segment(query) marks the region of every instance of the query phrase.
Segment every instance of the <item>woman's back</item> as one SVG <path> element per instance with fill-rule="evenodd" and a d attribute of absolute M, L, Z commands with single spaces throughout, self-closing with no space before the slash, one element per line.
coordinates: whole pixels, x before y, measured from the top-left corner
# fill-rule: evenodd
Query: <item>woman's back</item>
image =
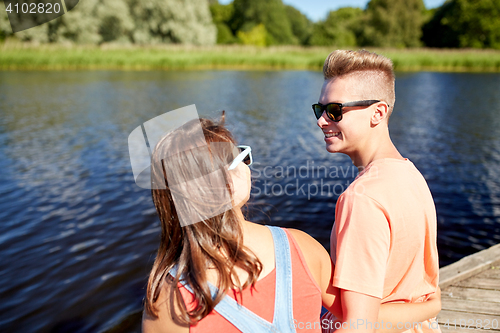
<path fill-rule="evenodd" d="M 284 321 L 280 324 L 295 329 L 290 331 L 300 332 L 302 328 L 310 332 L 320 332 L 319 317 L 321 309 L 321 290 L 318 284 L 321 267 L 321 260 L 330 259 L 323 247 L 308 235 L 300 231 L 275 228 L 274 233 L 281 231 L 283 236 L 277 245 L 283 252 L 283 245 L 289 249 L 291 267 L 285 267 L 284 274 L 276 280 L 278 272 L 275 266 L 275 248 L 271 231 L 268 227 L 244 221 L 243 226 L 243 244 L 257 256 L 264 266 L 254 287 L 249 287 L 240 292 L 236 289 L 231 289 L 226 297 L 236 301 L 268 323 L 273 322 L 276 311 L 286 311 L 290 306 L 290 316 L 280 313 L 278 318 Z M 217 308 L 191 328 L 178 329 L 174 331 L 178 332 L 240 332 L 237 328 L 221 315 Z M 192 310 L 197 304 L 192 295 L 185 287 L 179 287 L 188 310 Z M 285 287 L 285 297 L 278 302 L 287 304 L 275 304 L 276 288 L 280 288 L 276 283 L 283 285 L 287 278 L 290 279 L 290 287 Z M 217 282 L 217 277 L 213 269 L 208 274 L 208 281 L 215 286 Z M 148 326 L 153 326 L 152 322 L 145 321 L 143 328 L 145 333 L 159 331 Z M 162 292 L 158 304 L 167 304 L 169 300 L 164 298 L 169 292 Z M 243 270 L 238 270 L 238 277 L 242 282 L 248 277 Z M 278 255 L 281 266 L 287 266 L 282 255 Z M 170 330 L 161 330 L 166 333 Z"/>

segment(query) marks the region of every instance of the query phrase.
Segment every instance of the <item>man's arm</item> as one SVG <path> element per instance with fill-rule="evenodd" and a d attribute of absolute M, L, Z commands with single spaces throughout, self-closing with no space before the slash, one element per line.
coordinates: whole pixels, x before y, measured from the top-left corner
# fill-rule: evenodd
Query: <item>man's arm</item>
<path fill-rule="evenodd" d="M 378 319 L 378 314 L 379 312 L 381 299 L 379 298 L 352 291 L 341 289 L 341 299 L 343 314 L 343 319 L 342 328 L 341 328 L 335 332 L 342 333 L 352 332 L 361 333 L 374 333 Z"/>
<path fill-rule="evenodd" d="M 374 333 L 377 326 L 378 316 L 383 289 L 391 236 L 389 224 L 384 209 L 378 202 L 363 194 L 358 194 L 353 190 L 345 193 L 338 199 L 335 218 L 335 226 L 333 230 L 331 239 L 332 259 L 336 259 L 334 279 L 332 285 L 340 289 L 342 312 L 342 324 L 341 331 L 348 331 L 366 333 Z M 341 323 L 337 323 L 335 328 L 339 328 Z"/>
<path fill-rule="evenodd" d="M 441 309 L 441 291 L 438 286 L 435 293 L 431 295 L 427 301 L 415 303 L 386 303 L 381 305 L 379 313 L 379 321 L 384 323 L 377 331 L 377 333 L 400 333 L 408 330 L 409 325 L 413 325 L 416 323 L 420 323 L 437 316 Z M 424 323 L 423 326 L 427 324 Z"/>

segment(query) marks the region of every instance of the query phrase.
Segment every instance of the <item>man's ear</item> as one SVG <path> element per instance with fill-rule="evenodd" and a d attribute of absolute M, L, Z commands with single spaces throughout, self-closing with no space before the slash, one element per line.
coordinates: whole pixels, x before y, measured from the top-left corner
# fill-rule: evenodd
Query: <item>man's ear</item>
<path fill-rule="evenodd" d="M 378 125 L 387 119 L 389 110 L 387 104 L 382 102 L 376 103 L 376 107 L 372 115 L 371 119 L 371 123 L 372 127 L 374 127 Z"/>

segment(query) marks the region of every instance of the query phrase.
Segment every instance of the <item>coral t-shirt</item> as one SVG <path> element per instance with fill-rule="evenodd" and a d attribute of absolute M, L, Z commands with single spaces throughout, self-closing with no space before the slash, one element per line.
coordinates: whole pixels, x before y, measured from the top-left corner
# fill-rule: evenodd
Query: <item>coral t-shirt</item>
<path fill-rule="evenodd" d="M 335 266 L 335 270 L 333 283 L 336 287 L 380 298 L 382 303 L 393 302 L 419 302 L 425 300 L 437 290 L 439 269 L 436 239 L 437 229 L 436 212 L 431 193 L 423 176 L 409 160 L 387 158 L 376 160 L 367 166 L 339 198 L 336 206 L 335 221 L 331 237 L 331 253 Z M 440 331 L 437 322 L 431 322 L 434 333 Z"/>

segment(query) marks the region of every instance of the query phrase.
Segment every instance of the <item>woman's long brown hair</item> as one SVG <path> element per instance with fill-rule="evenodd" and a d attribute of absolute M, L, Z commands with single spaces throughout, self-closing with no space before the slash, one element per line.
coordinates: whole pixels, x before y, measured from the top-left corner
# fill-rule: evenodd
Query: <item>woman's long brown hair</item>
<path fill-rule="evenodd" d="M 152 180 L 159 176 L 162 180 L 155 180 L 167 183 L 166 189 L 152 189 L 152 196 L 161 224 L 161 239 L 157 255 L 148 281 L 145 304 L 146 313 L 157 318 L 158 310 L 155 304 L 165 283 L 171 283 L 170 293 L 167 297 L 174 320 L 182 324 L 194 324 L 209 314 L 222 299 L 230 288 L 242 289 L 254 285 L 262 269 L 262 264 L 250 250 L 243 246 L 242 218 L 238 210 L 232 208 L 221 214 L 196 223 L 192 223 L 182 226 L 173 199 L 172 190 L 168 186 L 167 174 L 183 173 L 183 177 L 190 170 L 199 170 L 201 164 L 207 164 L 207 159 L 196 155 L 196 148 L 188 152 L 189 156 L 180 155 L 170 159 L 157 161 L 166 152 L 174 150 L 178 144 L 177 136 L 170 133 L 156 145 L 152 160 Z M 231 134 L 224 126 L 224 111 L 219 124 L 207 119 L 191 121 L 175 132 L 183 138 L 193 137 L 200 124 L 211 155 L 208 160 L 209 168 L 222 170 L 229 191 L 231 191 L 231 179 L 227 172 L 227 164 L 233 157 L 231 149 L 213 149 L 215 142 L 232 143 L 226 147 L 232 147 L 236 143 Z M 182 275 L 193 291 L 197 306 L 189 312 L 177 286 Z M 218 294 L 212 299 L 207 279 L 207 271 L 209 267 L 215 269 L 218 276 Z M 242 284 L 235 271 L 236 266 L 249 273 L 247 280 Z M 178 268 L 176 276 L 172 277 L 167 273 L 176 264 Z M 192 146 L 197 148 L 197 143 L 193 141 Z M 167 173 L 164 168 L 170 168 Z"/>

